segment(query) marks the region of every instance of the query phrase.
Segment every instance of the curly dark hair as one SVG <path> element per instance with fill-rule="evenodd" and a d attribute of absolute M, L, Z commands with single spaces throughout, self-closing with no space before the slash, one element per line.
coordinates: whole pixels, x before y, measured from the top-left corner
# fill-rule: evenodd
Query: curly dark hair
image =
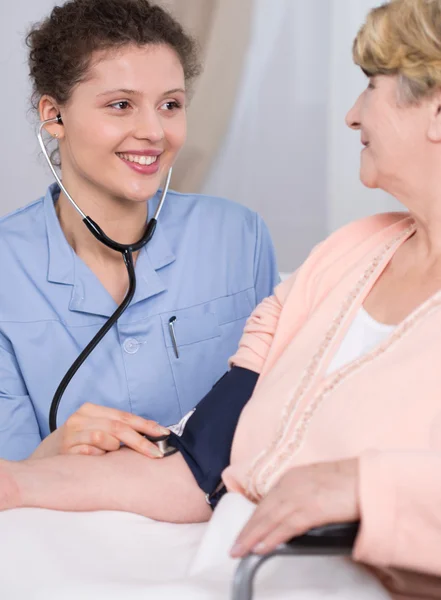
<path fill-rule="evenodd" d="M 61 105 L 66 104 L 75 85 L 83 80 L 90 65 L 92 54 L 98 51 L 118 48 L 133 44 L 139 46 L 150 44 L 158 45 L 163 44 L 168 46 L 176 52 L 182 65 L 187 83 L 191 83 L 200 71 L 200 66 L 197 43 L 186 34 L 180 24 L 166 11 L 148 0 L 70 0 L 62 6 L 54 7 L 49 17 L 32 27 L 26 38 L 26 43 L 30 50 L 29 55 L 30 76 L 33 82 L 33 105 L 35 109 L 42 95 L 50 95 Z"/>

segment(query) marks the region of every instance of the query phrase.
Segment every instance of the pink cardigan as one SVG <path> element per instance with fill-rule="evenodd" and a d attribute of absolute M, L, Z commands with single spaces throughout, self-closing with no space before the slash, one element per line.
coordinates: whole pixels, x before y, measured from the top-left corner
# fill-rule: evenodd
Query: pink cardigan
<path fill-rule="evenodd" d="M 230 363 L 261 373 L 255 392 L 242 413 L 234 440 L 230 467 L 223 474 L 229 490 L 242 492 L 253 500 L 265 495 L 287 469 L 298 465 L 360 456 L 359 498 L 363 523 L 354 550 L 354 559 L 373 566 L 387 587 L 399 598 L 441 598 L 441 512 L 441 291 L 434 295 L 400 323 L 387 339 L 366 355 L 326 376 L 326 371 L 354 316 L 377 279 L 397 249 L 415 230 L 415 225 L 407 213 L 390 213 L 368 218 L 344 227 L 318 246 L 294 276 L 277 287 L 274 296 L 263 301 L 249 318 L 238 351 Z"/>

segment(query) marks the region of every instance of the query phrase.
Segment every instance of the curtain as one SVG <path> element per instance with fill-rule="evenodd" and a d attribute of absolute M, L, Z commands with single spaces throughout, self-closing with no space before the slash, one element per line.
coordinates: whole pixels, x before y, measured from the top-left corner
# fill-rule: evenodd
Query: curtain
<path fill-rule="evenodd" d="M 328 58 L 330 43 L 330 3 L 326 0 L 309 0 L 305 2 L 254 0 L 250 42 L 246 58 L 245 67 L 233 115 L 221 149 L 203 186 L 204 191 L 232 198 L 259 212 L 264 218 L 269 227 L 275 242 L 281 270 L 290 271 L 304 258 L 312 245 L 326 235 L 326 162 L 328 83 Z"/>
<path fill-rule="evenodd" d="M 195 91 L 188 110 L 188 140 L 174 168 L 172 184 L 175 189 L 191 192 L 200 190 L 227 130 L 236 100 L 237 91 L 242 75 L 245 54 L 249 44 L 251 17 L 253 6 L 252 0 L 171 0 L 157 0 L 158 4 L 169 10 L 198 41 L 201 47 L 204 69 L 202 75 L 196 83 Z"/>
<path fill-rule="evenodd" d="M 220 150 L 202 187 L 202 191 L 232 198 L 259 212 L 268 224 L 274 240 L 281 270 L 292 271 L 302 262 L 314 244 L 348 221 L 373 213 L 397 208 L 396 203 L 384 193 L 365 189 L 359 181 L 360 135 L 345 127 L 344 117 L 365 84 L 359 69 L 352 62 L 352 42 L 368 11 L 381 2 L 370 0 L 310 0 L 303 2 L 288 0 L 254 0 L 253 5 L 250 40 L 246 56 L 244 70 L 233 113 Z"/>

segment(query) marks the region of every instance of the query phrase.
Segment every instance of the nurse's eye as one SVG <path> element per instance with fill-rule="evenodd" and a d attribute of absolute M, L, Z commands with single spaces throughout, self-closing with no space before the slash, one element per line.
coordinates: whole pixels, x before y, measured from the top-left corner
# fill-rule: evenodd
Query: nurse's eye
<path fill-rule="evenodd" d="M 127 110 L 130 106 L 130 104 L 128 101 L 124 100 L 125 101 L 119 101 L 115 103 L 110 104 L 109 106 L 119 111 L 123 111 Z"/>
<path fill-rule="evenodd" d="M 369 82 L 367 88 L 370 89 L 375 89 L 375 86 L 373 78 L 371 78 L 373 77 L 369 78 Z"/>
<path fill-rule="evenodd" d="M 176 101 L 168 101 L 162 105 L 161 108 L 168 112 L 174 111 L 179 109 L 182 108 L 182 104 L 180 102 Z"/>

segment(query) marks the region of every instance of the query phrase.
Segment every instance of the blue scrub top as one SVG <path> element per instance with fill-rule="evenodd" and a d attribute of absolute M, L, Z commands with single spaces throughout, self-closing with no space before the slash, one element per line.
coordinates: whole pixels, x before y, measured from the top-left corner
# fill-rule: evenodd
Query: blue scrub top
<path fill-rule="evenodd" d="M 132 304 L 75 375 L 62 399 L 58 415 L 58 426 L 86 402 L 118 408 L 167 425 L 175 423 L 198 403 L 227 369 L 227 358 L 235 352 L 247 317 L 262 299 L 271 294 L 278 279 L 274 250 L 266 226 L 257 214 L 238 204 L 214 197 L 182 194 L 169 191 L 154 237 L 140 252 L 136 263 L 137 287 Z M 59 194 L 58 185 L 52 184 L 44 197 L 0 220 L 0 457 L 15 460 L 27 458 L 49 433 L 48 416 L 52 397 L 67 369 L 116 308 L 115 302 L 94 274 L 74 252 L 62 232 L 54 207 Z M 175 355 L 168 324 L 172 316 L 176 317 L 174 328 L 180 357 Z M 152 215 L 159 200 L 159 193 L 148 202 Z"/>

